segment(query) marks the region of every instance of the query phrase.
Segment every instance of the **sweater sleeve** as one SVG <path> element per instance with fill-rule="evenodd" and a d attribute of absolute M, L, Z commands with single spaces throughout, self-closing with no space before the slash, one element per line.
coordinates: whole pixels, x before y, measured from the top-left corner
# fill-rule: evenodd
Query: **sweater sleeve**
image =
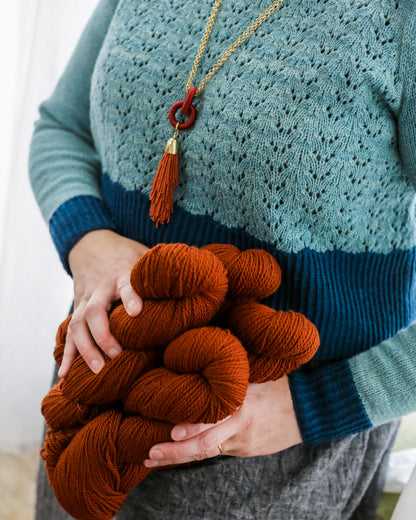
<path fill-rule="evenodd" d="M 290 385 L 296 413 L 304 442 L 311 445 L 347 436 L 416 411 L 416 321 L 391 338 L 349 359 L 336 362 L 312 372 L 299 370 L 289 375 Z M 403 44 L 399 68 L 400 78 L 403 88 L 399 112 L 397 116 L 398 141 L 403 167 L 412 182 L 416 185 L 416 8 L 413 1 L 406 1 L 401 4 L 402 8 Z"/>
<path fill-rule="evenodd" d="M 101 163 L 91 135 L 89 114 L 90 104 L 89 99 L 91 78 L 95 63 L 119 0 L 100 0 L 82 33 L 71 57 L 51 96 L 39 105 L 39 117 L 35 122 L 30 145 L 29 160 L 29 174 L 32 188 L 44 218 L 48 222 L 51 234 L 65 269 L 70 273 L 68 262 L 68 254 L 75 243 L 87 232 L 96 229 L 116 229 L 109 213 L 102 199 L 100 185 Z"/>
<path fill-rule="evenodd" d="M 347 436 L 416 411 L 416 321 L 391 338 L 374 347 L 347 360 L 339 361 L 313 372 L 296 371 L 289 375 L 290 385 L 296 413 L 304 442 L 310 445 Z"/>

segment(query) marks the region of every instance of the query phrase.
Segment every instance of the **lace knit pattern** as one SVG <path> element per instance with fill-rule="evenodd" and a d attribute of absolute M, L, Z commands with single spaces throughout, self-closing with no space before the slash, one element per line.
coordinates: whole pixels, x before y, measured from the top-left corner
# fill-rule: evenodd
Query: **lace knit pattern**
<path fill-rule="evenodd" d="M 410 188 L 415 172 L 405 170 L 400 159 L 396 123 L 400 115 L 405 78 L 401 66 L 401 54 L 413 51 L 404 45 L 397 2 L 390 0 L 363 1 L 355 0 L 285 0 L 282 5 L 228 60 L 194 102 L 198 115 L 194 127 L 180 133 L 180 184 L 175 193 L 175 203 L 193 214 L 209 215 L 226 226 L 240 228 L 284 251 L 296 253 L 307 246 L 319 252 L 337 248 L 349 252 L 368 251 L 386 253 L 395 248 L 409 248 L 415 244 L 414 191 Z M 185 86 L 211 7 L 211 2 L 172 0 L 138 2 L 134 0 L 122 0 L 111 24 L 92 77 L 91 106 L 91 127 L 104 171 L 127 190 L 139 190 L 149 195 L 152 181 L 167 140 L 174 132 L 166 116 L 172 103 L 185 96 Z M 270 1 L 234 2 L 224 0 L 194 82 L 197 87 L 208 70 L 243 30 L 269 5 Z"/>

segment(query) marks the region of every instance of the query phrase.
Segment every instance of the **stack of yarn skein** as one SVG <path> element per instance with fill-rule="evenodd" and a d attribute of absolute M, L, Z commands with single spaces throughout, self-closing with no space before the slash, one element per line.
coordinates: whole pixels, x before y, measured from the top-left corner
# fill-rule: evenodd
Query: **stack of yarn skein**
<path fill-rule="evenodd" d="M 120 304 L 109 315 L 110 330 L 124 350 L 113 360 L 104 355 L 106 365 L 95 375 L 80 355 L 75 358 L 66 377 L 50 390 L 42 402 L 42 409 L 48 428 L 41 455 L 45 461 L 49 480 L 62 507 L 77 520 L 109 520 L 114 517 L 130 490 L 151 472 L 142 464 L 153 444 L 171 440 L 170 432 L 176 423 L 214 423 L 232 414 L 243 404 L 248 384 L 276 380 L 310 360 L 320 344 L 317 329 L 301 314 L 291 311 L 277 311 L 258 302 L 278 290 L 281 278 L 280 267 L 271 255 L 262 250 L 240 251 L 232 245 L 212 244 L 199 248 L 182 244 L 158 244 L 138 260 L 131 272 L 131 285 L 144 301 L 143 309 L 137 317 L 130 317 Z M 59 327 L 54 355 L 58 366 L 62 360 L 69 317 Z"/>

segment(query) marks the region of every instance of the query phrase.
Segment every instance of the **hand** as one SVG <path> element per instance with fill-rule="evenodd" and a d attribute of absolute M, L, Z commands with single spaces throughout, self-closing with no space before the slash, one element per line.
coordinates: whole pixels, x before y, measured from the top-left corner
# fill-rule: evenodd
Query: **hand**
<path fill-rule="evenodd" d="M 112 359 L 123 350 L 110 331 L 108 320 L 108 314 L 114 301 L 121 300 L 129 316 L 137 316 L 141 311 L 143 304 L 141 297 L 134 291 L 130 284 L 130 273 L 133 266 L 138 259 L 149 250 L 147 246 L 121 236 L 111 230 L 94 230 L 83 236 L 75 245 L 69 253 L 69 264 L 73 275 L 74 287 L 74 310 L 72 318 L 69 324 L 61 367 L 58 373 L 59 377 L 65 377 L 75 356 L 79 352 L 93 372 L 98 373 L 104 365 L 104 358 L 98 349 L 97 345 Z"/>
<path fill-rule="evenodd" d="M 295 414 L 287 376 L 276 381 L 249 385 L 245 401 L 241 407 L 231 416 L 215 424 L 180 424 L 175 426 L 170 434 L 175 442 L 161 443 L 152 447 L 149 453 L 150 459 L 144 460 L 144 465 L 150 468 L 186 463 L 216 456 L 220 454 L 219 444 L 222 448 L 222 454 L 241 457 L 248 457 L 271 454 L 300 443 L 302 439 Z"/>

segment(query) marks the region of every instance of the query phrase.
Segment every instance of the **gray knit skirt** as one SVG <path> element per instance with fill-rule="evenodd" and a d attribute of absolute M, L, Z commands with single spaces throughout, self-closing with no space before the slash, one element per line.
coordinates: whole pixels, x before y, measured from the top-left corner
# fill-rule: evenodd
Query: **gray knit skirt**
<path fill-rule="evenodd" d="M 373 520 L 384 482 L 388 459 L 400 422 L 395 421 L 336 441 L 324 443 L 316 447 L 296 446 L 272 455 L 248 458 L 221 456 L 203 461 L 197 466 L 164 470 L 155 470 L 130 492 L 115 520 L 369 520 Z M 68 520 L 72 518 L 59 507 L 48 481 L 42 460 L 39 469 L 37 487 L 36 520 Z"/>

